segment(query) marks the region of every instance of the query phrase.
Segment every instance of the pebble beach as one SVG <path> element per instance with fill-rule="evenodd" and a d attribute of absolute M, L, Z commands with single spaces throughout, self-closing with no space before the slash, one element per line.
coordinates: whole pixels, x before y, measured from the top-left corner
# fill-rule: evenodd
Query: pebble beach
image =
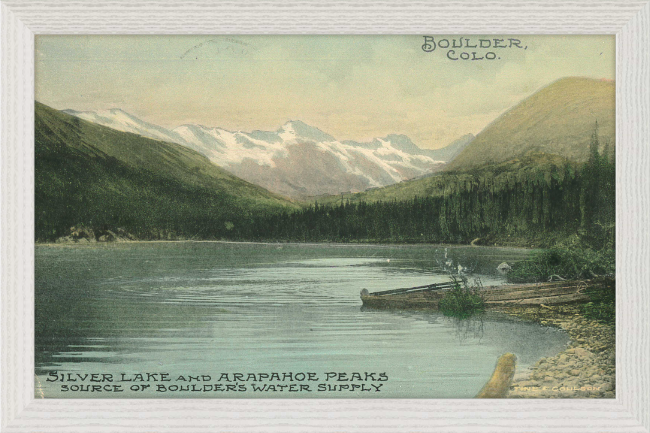
<path fill-rule="evenodd" d="M 543 306 L 513 306 L 503 307 L 498 310 L 521 319 L 536 322 L 544 326 L 559 327 L 568 333 L 570 340 L 568 348 L 552 357 L 542 358 L 530 368 L 515 373 L 507 398 L 615 398 L 616 379 L 615 358 L 615 326 L 584 318 L 577 305 L 563 305 Z"/>

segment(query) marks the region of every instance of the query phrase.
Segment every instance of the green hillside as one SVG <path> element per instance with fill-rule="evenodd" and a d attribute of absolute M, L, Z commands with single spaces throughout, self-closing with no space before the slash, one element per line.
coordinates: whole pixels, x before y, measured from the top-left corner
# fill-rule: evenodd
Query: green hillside
<path fill-rule="evenodd" d="M 325 196 L 317 198 L 317 202 L 322 204 L 339 203 L 343 200 L 353 202 L 370 202 L 396 200 L 409 200 L 417 197 L 440 196 L 453 189 L 452 185 L 464 182 L 462 178 L 472 179 L 476 176 L 488 176 L 506 171 L 521 174 L 527 172 L 546 172 L 569 162 L 585 163 L 590 156 L 590 145 L 597 121 L 600 153 L 608 153 L 607 158 L 612 158 L 615 142 L 615 82 L 571 77 L 555 82 L 532 95 L 505 113 L 484 129 L 444 170 L 427 177 L 403 182 L 390 186 L 342 196 Z"/>
<path fill-rule="evenodd" d="M 562 168 L 571 162 L 560 156 L 532 152 L 527 155 L 497 164 L 484 166 L 461 172 L 439 172 L 428 177 L 407 181 L 381 188 L 374 189 L 354 194 L 349 193 L 337 196 L 326 196 L 320 197 L 315 201 L 320 204 L 339 204 L 343 201 L 353 203 L 363 202 L 367 203 L 410 200 L 419 197 L 439 197 L 450 194 L 457 190 L 459 186 L 474 182 L 478 179 L 488 179 L 493 178 L 508 179 L 513 182 L 521 178 L 535 177 L 540 173 L 546 173 Z"/>
<path fill-rule="evenodd" d="M 484 129 L 444 170 L 451 171 L 466 170 L 490 163 L 497 163 L 510 160 L 532 152 L 537 152 L 558 155 L 573 161 L 584 162 L 588 159 L 590 139 L 595 123 L 598 122 L 601 150 L 608 142 L 613 149 L 615 141 L 615 82 L 584 78 L 569 77 L 559 80 L 542 89 L 509 110 Z"/>
<path fill-rule="evenodd" d="M 615 159 L 609 145 L 602 145 L 595 125 L 588 137 L 588 156 L 586 162 L 575 162 L 561 156 L 531 151 L 518 158 L 459 171 L 438 173 L 427 178 L 419 179 L 361 193 L 319 198 L 316 202 L 291 215 L 282 214 L 258 223 L 260 240 L 266 237 L 294 240 L 302 239 L 313 241 L 436 242 L 512 245 L 544 247 L 565 246 L 612 250 L 615 244 Z M 283 228 L 291 226 L 291 232 Z"/>
<path fill-rule="evenodd" d="M 100 126 L 61 112 L 36 102 L 35 111 L 35 179 L 36 241 L 50 241 L 69 234 L 72 226 L 90 227 L 95 233 L 121 228 L 141 239 L 151 239 L 185 237 L 202 239 L 240 236 L 245 233 L 253 216 L 296 208 L 294 204 L 259 187 L 239 179 L 209 162 L 207 158 L 194 151 L 178 145 L 154 140 Z"/>
<path fill-rule="evenodd" d="M 444 171 L 426 177 L 360 193 L 320 197 L 293 214 L 285 213 L 257 222 L 257 238 L 317 241 L 427 242 L 468 243 L 490 245 L 551 246 L 558 245 L 612 250 L 615 244 L 615 175 L 614 128 L 615 86 L 613 82 L 581 78 L 567 78 L 558 81 L 536 93 L 500 117 L 476 137 Z"/>
<path fill-rule="evenodd" d="M 594 150 L 587 162 L 578 164 L 556 156 L 538 154 L 465 172 L 444 173 L 425 179 L 342 198 L 328 202 L 319 201 L 294 213 L 283 213 L 262 219 L 255 224 L 255 239 L 299 241 L 443 243 L 548 247 L 560 245 L 612 250 L 615 244 L 615 162 Z M 594 138 L 594 148 L 598 141 Z"/>

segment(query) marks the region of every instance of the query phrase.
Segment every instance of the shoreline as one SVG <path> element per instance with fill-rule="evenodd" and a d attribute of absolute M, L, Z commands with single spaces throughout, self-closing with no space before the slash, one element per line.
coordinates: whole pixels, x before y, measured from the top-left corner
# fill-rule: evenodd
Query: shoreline
<path fill-rule="evenodd" d="M 549 306 L 509 306 L 490 308 L 491 311 L 500 312 L 530 322 L 538 323 L 543 326 L 554 326 L 566 331 L 570 339 L 567 349 L 553 356 L 540 359 L 528 369 L 516 372 L 506 398 L 616 398 L 616 369 L 615 326 L 601 323 L 584 317 L 580 312 L 579 306 L 575 304 Z"/>
<path fill-rule="evenodd" d="M 440 247 L 459 248 L 492 249 L 522 250 L 533 251 L 541 249 L 537 247 L 510 245 L 499 245 L 495 246 L 463 244 L 433 243 L 383 243 L 361 242 L 306 242 L 284 241 L 239 241 L 217 240 L 199 240 L 183 239 L 181 240 L 129 240 L 107 241 L 88 241 L 44 242 L 34 242 L 34 246 L 62 247 L 77 246 L 83 247 L 92 246 L 104 246 L 132 244 L 173 243 L 207 243 L 230 244 L 243 244 L 266 245 L 278 246 L 285 245 L 321 246 L 362 247 L 367 246 L 384 247 L 410 247 L 421 246 Z"/>
<path fill-rule="evenodd" d="M 489 293 L 486 303 L 487 311 L 506 315 L 521 321 L 536 323 L 542 326 L 560 328 L 568 334 L 569 340 L 566 348 L 555 355 L 540 359 L 527 369 L 516 369 L 511 383 L 502 382 L 503 394 L 500 398 L 615 398 L 616 380 L 616 356 L 615 325 L 602 323 L 584 316 L 581 307 L 590 301 L 589 297 L 581 293 L 585 284 L 598 285 L 598 281 L 584 281 L 571 301 L 564 293 L 554 297 L 541 294 L 542 289 L 531 283 L 529 290 L 535 298 L 521 299 L 512 297 L 504 301 L 499 302 L 497 292 L 504 292 L 507 298 L 507 289 L 485 288 L 484 297 Z M 421 291 L 380 296 L 362 293 L 362 302 L 370 308 L 389 310 L 406 310 L 437 311 L 438 302 L 443 295 L 441 291 Z M 510 289 L 522 294 L 521 286 Z"/>

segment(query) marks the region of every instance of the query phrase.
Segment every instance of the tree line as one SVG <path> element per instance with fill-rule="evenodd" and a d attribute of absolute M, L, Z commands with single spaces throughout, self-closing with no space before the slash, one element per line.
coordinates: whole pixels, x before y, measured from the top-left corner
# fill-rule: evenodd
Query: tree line
<path fill-rule="evenodd" d="M 589 159 L 581 165 L 558 157 L 541 154 L 468 172 L 442 173 L 423 180 L 422 194 L 408 199 L 395 198 L 379 201 L 341 201 L 334 204 L 315 203 L 300 209 L 268 209 L 255 211 L 244 208 L 226 197 L 198 186 L 176 185 L 166 179 L 158 180 L 146 174 L 85 160 L 74 163 L 75 154 L 64 154 L 67 164 L 62 165 L 62 157 L 55 156 L 36 158 L 36 240 L 47 241 L 68 235 L 71 226 L 91 228 L 97 239 L 109 231 L 125 231 L 139 239 L 219 239 L 241 241 L 438 243 L 465 243 L 552 246 L 563 240 L 572 238 L 593 249 L 613 248 L 615 240 L 615 155 L 607 142 L 601 147 L 596 126 L 591 139 Z M 66 186 L 52 193 L 50 189 L 60 184 Z"/>
<path fill-rule="evenodd" d="M 314 204 L 298 211 L 255 217 L 247 224 L 241 220 L 232 234 L 239 239 L 265 241 L 328 242 L 385 242 L 468 243 L 478 239 L 480 243 L 511 241 L 515 244 L 527 241 L 550 245 L 573 235 L 592 249 L 613 248 L 615 240 L 615 162 L 607 144 L 600 153 L 597 132 L 594 132 L 589 160 L 582 164 L 566 162 L 562 165 L 532 165 L 504 171 L 488 170 L 438 176 L 429 195 L 403 200 L 396 199 L 372 202 L 357 202 L 343 201 L 334 205 Z"/>

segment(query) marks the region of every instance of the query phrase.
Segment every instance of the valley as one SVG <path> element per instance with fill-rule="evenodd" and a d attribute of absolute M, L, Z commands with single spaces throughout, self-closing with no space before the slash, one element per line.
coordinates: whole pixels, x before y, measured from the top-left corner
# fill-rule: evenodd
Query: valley
<path fill-rule="evenodd" d="M 547 86 L 504 113 L 474 138 L 471 134 L 440 150 L 422 150 L 406 136 L 394 134 L 365 143 L 337 140 L 329 134 L 299 121 L 289 121 L 276 131 L 235 132 L 189 124 L 170 130 L 147 123 L 118 109 L 105 112 L 59 112 L 37 103 L 37 193 L 37 239 L 43 241 L 66 240 L 203 239 L 241 241 L 415 243 L 437 243 L 547 247 L 558 245 L 579 245 L 599 248 L 614 246 L 614 189 L 613 82 L 579 78 L 565 78 Z"/>

